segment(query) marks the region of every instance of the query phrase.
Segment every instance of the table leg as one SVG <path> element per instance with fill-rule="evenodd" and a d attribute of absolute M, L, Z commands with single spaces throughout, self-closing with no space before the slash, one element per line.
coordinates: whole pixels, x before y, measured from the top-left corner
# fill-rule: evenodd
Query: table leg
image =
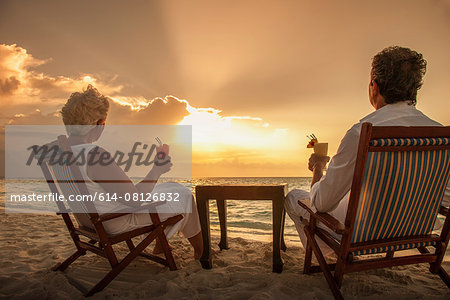
<path fill-rule="evenodd" d="M 284 195 L 281 195 L 272 201 L 273 228 L 273 272 L 281 273 L 283 269 L 283 262 L 281 258 L 281 253 L 280 253 L 282 234 L 282 226 L 284 206 Z"/>
<path fill-rule="evenodd" d="M 284 238 L 284 231 L 285 223 L 286 211 L 284 208 L 283 210 L 282 222 L 281 231 L 281 250 L 283 250 L 285 252 L 287 249 Z"/>
<path fill-rule="evenodd" d="M 201 192 L 196 191 L 196 198 L 197 206 L 202 233 L 203 245 L 203 253 L 200 259 L 201 264 L 204 269 L 211 269 L 212 267 L 211 249 L 210 234 L 209 206 L 209 199 L 200 193 Z"/>
<path fill-rule="evenodd" d="M 221 237 L 219 244 L 219 246 L 220 250 L 227 249 L 229 249 L 227 239 L 227 204 L 225 199 L 217 198 L 219 199 L 216 199 L 218 211 L 219 223 L 220 223 Z"/>

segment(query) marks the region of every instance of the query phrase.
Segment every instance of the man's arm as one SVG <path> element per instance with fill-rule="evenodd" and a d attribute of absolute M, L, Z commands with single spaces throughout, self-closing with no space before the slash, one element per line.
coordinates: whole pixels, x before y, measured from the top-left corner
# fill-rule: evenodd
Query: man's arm
<path fill-rule="evenodd" d="M 343 138 L 336 154 L 332 159 L 328 167 L 326 175 L 322 177 L 322 171 L 319 167 L 313 168 L 313 180 L 311 190 L 311 203 L 319 212 L 329 212 L 335 209 L 343 197 L 350 191 L 354 170 L 359 139 L 359 130 L 357 130 L 355 125 L 349 130 Z"/>
<path fill-rule="evenodd" d="M 312 154 L 309 160 L 308 166 L 309 170 L 313 172 L 312 182 L 311 183 L 311 188 L 316 182 L 320 181 L 320 180 L 323 175 L 323 171 L 326 166 L 326 163 L 331 159 L 327 156 L 323 157 L 324 156 L 319 156 L 315 154 Z"/>

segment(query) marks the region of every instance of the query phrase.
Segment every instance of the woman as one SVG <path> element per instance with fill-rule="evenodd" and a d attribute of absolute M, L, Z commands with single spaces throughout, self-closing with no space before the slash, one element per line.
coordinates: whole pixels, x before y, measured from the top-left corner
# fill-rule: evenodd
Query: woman
<path fill-rule="evenodd" d="M 190 190 L 178 183 L 170 183 L 156 184 L 161 175 L 169 171 L 172 164 L 168 156 L 164 164 L 155 164 L 141 183 L 134 184 L 123 170 L 112 159 L 112 163 L 104 164 L 97 163 L 93 164 L 86 163 L 80 166 L 80 169 L 90 193 L 101 193 L 119 196 L 118 201 L 108 202 L 94 202 L 96 208 L 100 214 L 113 212 L 130 206 L 137 207 L 140 203 L 120 199 L 125 199 L 124 195 L 170 192 L 179 194 L 180 202 L 184 204 L 183 211 L 192 211 L 192 213 L 181 213 L 183 218 L 166 232 L 168 239 L 177 231 L 182 233 L 189 241 L 194 249 L 194 258 L 199 259 L 203 250 L 202 238 L 198 215 L 194 199 Z M 109 103 L 107 97 L 103 96 L 90 84 L 84 93 L 73 93 L 61 110 L 62 117 L 69 135 L 68 139 L 75 157 L 81 153 L 86 156 L 85 162 L 98 162 L 100 157 L 112 158 L 109 152 L 93 144 L 100 136 L 106 121 L 109 108 Z M 110 234 L 117 234 L 152 224 L 149 213 L 134 213 L 104 222 L 105 230 Z M 160 214 L 161 221 L 180 213 L 180 209 L 166 214 L 172 203 L 166 202 L 162 211 L 159 206 L 157 210 L 166 212 Z M 162 253 L 162 248 L 157 240 L 153 253 Z"/>

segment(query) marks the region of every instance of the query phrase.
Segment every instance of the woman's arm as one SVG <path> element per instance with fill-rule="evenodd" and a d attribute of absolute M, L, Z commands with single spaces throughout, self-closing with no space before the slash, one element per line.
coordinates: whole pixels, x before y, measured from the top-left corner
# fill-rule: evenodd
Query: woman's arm
<path fill-rule="evenodd" d="M 167 163 L 163 165 L 159 166 L 154 165 L 153 167 L 147 175 L 142 181 L 135 185 L 127 175 L 117 164 L 112 158 L 109 152 L 99 147 L 98 147 L 96 151 L 91 151 L 89 152 L 87 161 L 98 162 L 100 157 L 101 159 L 109 163 L 98 163 L 88 164 L 87 171 L 89 178 L 100 185 L 110 197 L 114 195 L 117 196 L 117 201 L 129 206 L 136 207 L 140 206 L 140 202 L 136 201 L 125 201 L 131 194 L 131 200 L 133 194 L 147 193 L 151 193 L 156 183 L 161 175 L 169 171 L 172 164 L 169 157 L 166 158 Z"/>
<path fill-rule="evenodd" d="M 171 162 L 171 157 L 169 156 L 165 158 L 167 159 L 162 160 L 158 160 L 159 164 L 159 165 L 154 164 L 153 167 L 143 180 L 141 182 L 137 183 L 135 187 L 136 187 L 139 192 L 146 193 L 151 193 L 154 187 L 162 174 L 167 173 L 171 168 L 173 164 Z"/>

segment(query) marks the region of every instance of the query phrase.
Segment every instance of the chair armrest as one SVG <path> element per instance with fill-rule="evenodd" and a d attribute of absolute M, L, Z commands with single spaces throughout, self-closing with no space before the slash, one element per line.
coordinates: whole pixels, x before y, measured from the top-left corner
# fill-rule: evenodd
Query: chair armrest
<path fill-rule="evenodd" d="M 308 211 L 309 214 L 312 215 L 315 213 L 311 210 L 310 206 L 305 203 L 301 202 L 301 200 L 298 200 L 298 204 L 303 208 Z"/>
<path fill-rule="evenodd" d="M 348 232 L 348 230 L 345 226 L 345 225 L 335 218 L 329 214 L 327 213 L 316 212 L 315 215 L 316 219 L 317 219 L 331 229 L 338 234 L 343 234 Z"/>
<path fill-rule="evenodd" d="M 449 212 L 449 208 L 444 206 L 441 206 L 439 210 L 439 214 L 446 216 L 448 216 Z"/>
<path fill-rule="evenodd" d="M 117 211 L 117 212 L 99 215 L 98 219 L 97 220 L 98 222 L 102 222 L 113 219 L 130 214 L 134 213 L 138 211 L 149 210 L 153 209 L 157 206 L 164 204 L 164 202 L 152 202 L 152 203 L 141 205 L 143 206 L 136 207 L 132 207 L 120 210 Z"/>
<path fill-rule="evenodd" d="M 299 200 L 298 203 L 301 207 L 307 210 L 310 215 L 318 220 L 329 228 L 336 233 L 341 235 L 349 231 L 348 230 L 339 220 L 338 220 L 329 214 L 327 213 L 317 212 L 313 212 L 309 206 Z"/>
<path fill-rule="evenodd" d="M 102 222 L 113 219 L 130 214 L 132 213 L 130 212 L 126 213 L 111 213 L 100 215 L 96 221 L 98 222 Z"/>

